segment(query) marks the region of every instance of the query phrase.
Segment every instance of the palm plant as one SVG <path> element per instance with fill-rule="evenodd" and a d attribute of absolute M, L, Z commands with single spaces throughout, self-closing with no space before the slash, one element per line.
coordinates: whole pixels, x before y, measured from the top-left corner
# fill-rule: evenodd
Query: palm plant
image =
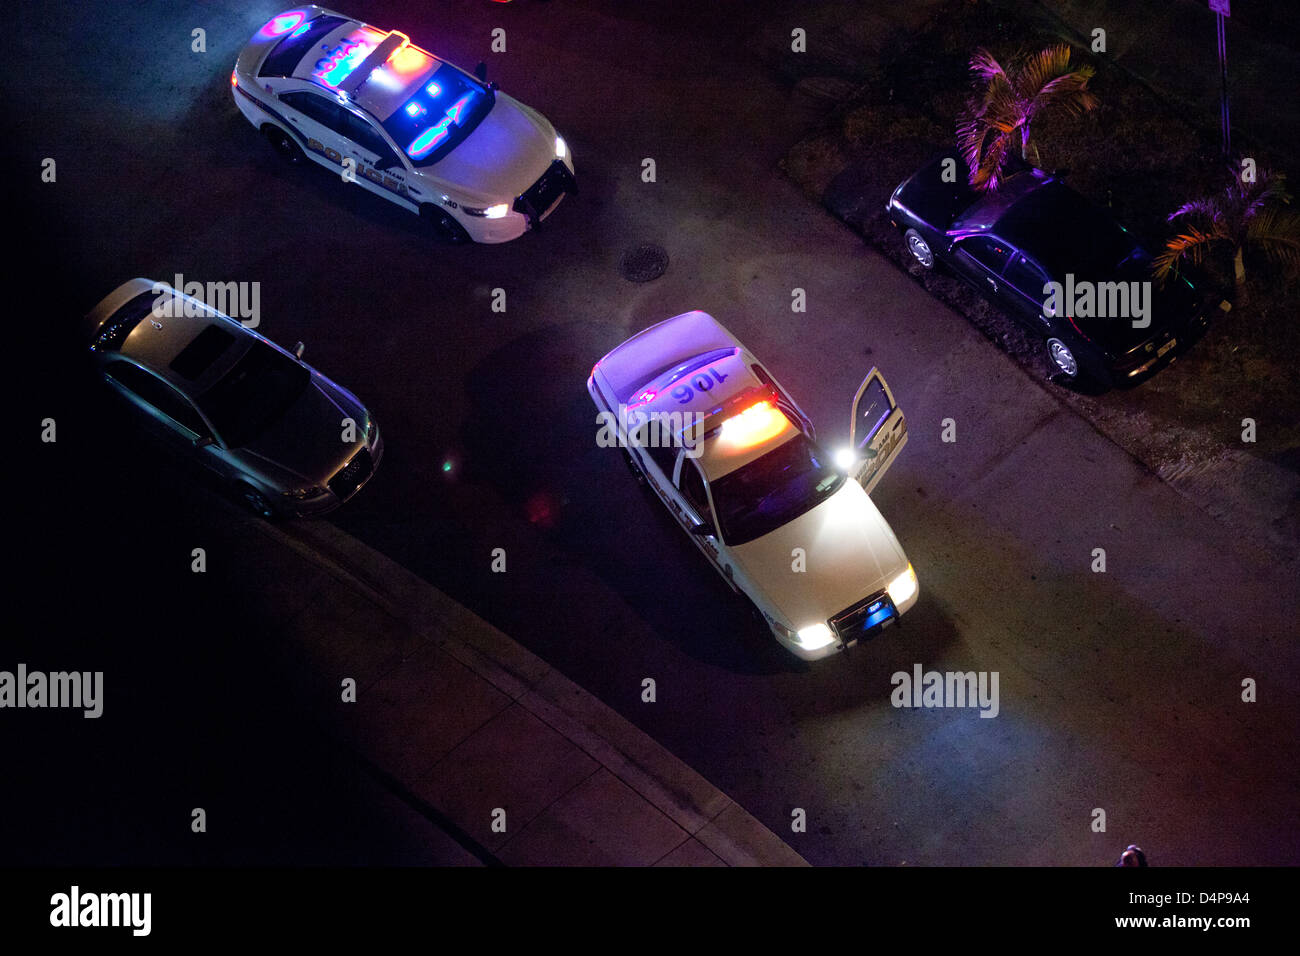
<path fill-rule="evenodd" d="M 1078 115 L 1096 108 L 1100 101 L 1087 87 L 1096 70 L 1087 64 L 1071 69 L 1071 47 L 1065 43 L 1045 48 L 1036 54 L 1017 56 L 1005 69 L 986 49 L 978 48 L 970 60 L 970 69 L 982 86 L 969 100 L 958 120 L 958 143 L 968 166 L 970 183 L 976 189 L 995 190 L 1003 177 L 1003 168 L 1010 150 L 1018 138 L 1021 158 L 1029 163 L 1031 155 L 1037 160 L 1037 149 L 1032 140 L 1033 124 L 1045 114 L 1057 112 L 1067 115 Z"/>
<path fill-rule="evenodd" d="M 1284 174 L 1262 169 L 1249 182 L 1244 180 L 1240 164 L 1231 167 L 1232 181 L 1222 192 L 1185 203 L 1168 216 L 1167 221 L 1184 220 L 1185 230 L 1167 241 L 1165 249 L 1153 262 L 1156 277 L 1163 281 L 1176 271 L 1183 259 L 1199 266 L 1211 252 L 1220 249 L 1231 250 L 1234 282 L 1238 299 L 1244 299 L 1246 290 L 1245 254 L 1248 247 L 1258 251 L 1267 259 L 1282 266 L 1293 277 L 1300 269 L 1300 215 L 1284 207 L 1291 201 Z"/>

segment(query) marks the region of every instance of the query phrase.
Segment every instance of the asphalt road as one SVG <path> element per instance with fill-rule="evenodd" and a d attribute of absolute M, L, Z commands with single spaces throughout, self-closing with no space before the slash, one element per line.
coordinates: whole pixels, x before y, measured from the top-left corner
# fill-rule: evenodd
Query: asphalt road
<path fill-rule="evenodd" d="M 284 168 L 231 103 L 228 79 L 235 53 L 277 4 L 49 4 L 17 41 L 29 68 L 9 74 L 6 111 L 27 235 L 13 268 L 39 280 L 22 293 L 49 346 L 83 310 L 128 276 L 261 282 L 262 332 L 287 345 L 304 340 L 309 361 L 356 392 L 379 416 L 388 448 L 380 474 L 332 521 L 456 597 L 652 734 L 818 864 L 1107 864 L 1131 841 L 1161 864 L 1298 863 L 1296 568 L 1277 566 L 1244 530 L 1216 523 L 1161 485 L 982 338 L 793 188 L 776 164 L 809 119 L 788 87 L 760 66 L 745 39 L 775 17 L 799 23 L 784 3 L 451 2 L 355 4 L 346 12 L 398 30 L 466 67 L 483 58 L 501 88 L 545 113 L 572 145 L 580 188 L 538 232 L 506 246 L 455 248 L 433 243 L 416 218 L 318 169 Z M 911 443 L 873 495 L 918 569 L 923 597 L 901 626 L 840 658 L 804 667 L 767 640 L 657 505 L 633 485 L 616 453 L 600 448 L 584 380 L 597 357 L 643 326 L 694 307 L 713 312 L 775 370 L 829 440 L 846 437 L 850 399 L 871 365 L 881 366 L 908 417 Z M 61 470 L 21 514 L 47 601 L 86 588 L 129 604 L 148 597 L 133 579 L 184 522 L 124 490 L 119 474 L 139 475 L 137 457 L 90 444 L 43 468 Z M 1000 714 L 891 707 L 891 674 L 914 666 L 1000 673 Z M 30 417 L 80 418 L 63 355 L 35 353 L 17 407 Z M 139 667 L 157 667 L 160 636 L 214 638 L 178 596 L 175 617 L 144 615 Z M 641 285 L 619 275 L 622 252 L 650 241 L 670 254 L 666 275 Z M 218 765 L 238 766 L 239 727 L 214 728 Z M 327 756 L 278 773 L 310 794 Z M 60 495 L 78 502 L 54 540 L 42 533 Z M 106 507 L 104 526 L 120 536 L 136 522 L 149 533 L 108 547 L 93 516 Z M 489 53 L 491 28 L 507 29 L 507 54 Z M 39 183 L 40 160 L 57 159 L 57 183 Z M 642 678 L 657 679 L 658 702 L 640 702 Z M 1239 701 L 1245 677 L 1259 682 L 1258 703 Z M 313 836 L 302 833 L 281 856 L 306 853 Z M 191 52 L 191 30 L 205 28 L 207 53 Z M 357 820 L 369 819 L 365 793 L 348 803 Z M 795 808 L 807 811 L 807 833 L 790 832 Z M 642 159 L 655 159 L 657 183 L 641 181 Z M 507 573 L 489 568 L 496 547 L 507 550 Z M 791 311 L 793 289 L 806 290 L 807 313 Z M 1106 573 L 1091 571 L 1095 547 L 1107 551 Z M 946 418 L 956 421 L 957 442 L 939 441 Z M 506 290 L 506 313 L 490 309 L 496 288 Z M 1107 832 L 1094 832 L 1095 809 L 1106 810 Z M 61 560 L 81 548 L 98 561 Z M 287 715 L 275 733 L 298 733 Z"/>

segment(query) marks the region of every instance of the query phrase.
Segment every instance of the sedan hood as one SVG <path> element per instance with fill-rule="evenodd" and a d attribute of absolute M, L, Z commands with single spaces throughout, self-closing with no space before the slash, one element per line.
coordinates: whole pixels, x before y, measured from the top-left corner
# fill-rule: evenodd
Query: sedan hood
<path fill-rule="evenodd" d="M 839 491 L 800 517 L 769 534 L 731 550 L 737 565 L 771 600 L 794 629 L 825 621 L 884 587 L 907 567 L 907 559 L 890 527 L 862 487 L 854 479 L 847 479 Z M 792 550 L 801 547 L 806 554 L 806 571 L 792 572 Z"/>
<path fill-rule="evenodd" d="M 475 129 L 444 158 L 427 169 L 433 176 L 443 179 L 479 196 L 485 204 L 513 200 L 539 179 L 555 158 L 555 130 L 544 117 L 510 97 L 498 92 L 493 107 Z"/>
<path fill-rule="evenodd" d="M 364 437 L 368 424 L 367 412 L 355 396 L 313 372 L 311 383 L 281 418 L 269 427 L 243 450 L 293 472 L 308 482 L 322 487 L 364 444 Z M 357 441 L 342 442 L 343 418 L 351 418 L 356 424 Z"/>

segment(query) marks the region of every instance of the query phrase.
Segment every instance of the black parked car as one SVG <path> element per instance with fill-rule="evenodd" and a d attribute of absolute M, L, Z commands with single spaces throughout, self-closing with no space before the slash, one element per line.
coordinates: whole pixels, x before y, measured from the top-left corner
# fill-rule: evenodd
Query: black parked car
<path fill-rule="evenodd" d="M 941 155 L 896 188 L 886 208 L 915 260 L 929 270 L 940 260 L 1040 336 L 1056 373 L 1067 379 L 1087 377 L 1106 385 L 1133 379 L 1172 361 L 1180 348 L 1203 331 L 1214 308 L 1229 309 L 1229 305 L 1185 276 L 1173 277 L 1163 288 L 1152 278 L 1150 254 L 1106 211 L 1068 187 L 1059 177 L 1028 166 L 1012 173 L 995 192 L 980 193 L 969 188 L 964 160 L 956 151 Z M 944 182 L 944 168 L 956 182 Z"/>

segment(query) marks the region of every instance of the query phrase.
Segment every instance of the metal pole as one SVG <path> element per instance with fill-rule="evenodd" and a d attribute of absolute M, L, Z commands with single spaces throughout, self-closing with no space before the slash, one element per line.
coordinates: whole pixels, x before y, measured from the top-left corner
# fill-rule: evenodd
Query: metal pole
<path fill-rule="evenodd" d="M 1229 109 L 1227 83 L 1226 48 L 1226 35 L 1225 18 L 1222 13 L 1216 13 L 1218 53 L 1221 69 L 1221 113 L 1222 135 L 1222 150 L 1225 158 L 1229 158 L 1231 150 Z"/>

